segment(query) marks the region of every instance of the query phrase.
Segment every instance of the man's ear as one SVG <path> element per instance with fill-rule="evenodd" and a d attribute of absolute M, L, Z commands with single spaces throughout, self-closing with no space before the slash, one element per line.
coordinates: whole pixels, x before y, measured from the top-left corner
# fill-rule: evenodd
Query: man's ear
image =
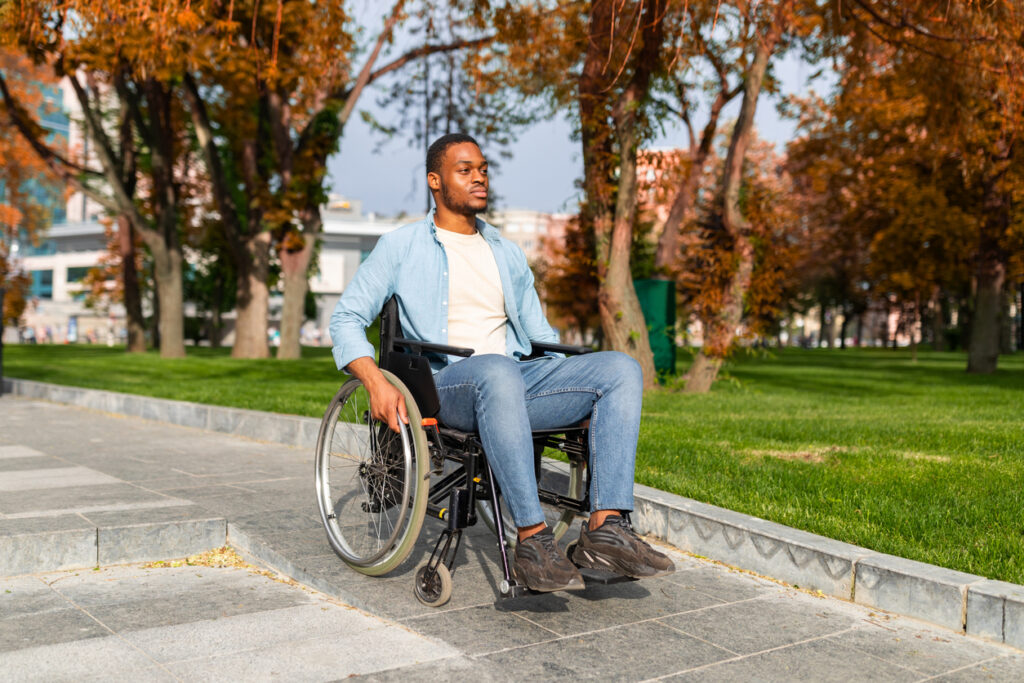
<path fill-rule="evenodd" d="M 428 186 L 432 191 L 439 191 L 441 182 L 440 175 L 435 172 L 428 172 L 427 176 L 427 180 Z"/>

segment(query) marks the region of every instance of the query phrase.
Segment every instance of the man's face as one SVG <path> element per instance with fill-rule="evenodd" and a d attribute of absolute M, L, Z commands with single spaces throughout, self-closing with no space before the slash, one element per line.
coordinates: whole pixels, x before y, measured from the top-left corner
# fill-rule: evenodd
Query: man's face
<path fill-rule="evenodd" d="M 435 193 L 436 200 L 451 212 L 462 215 L 473 216 L 486 210 L 489 183 L 488 176 L 488 165 L 480 150 L 475 144 L 467 142 L 453 145 L 447 149 L 441 164 L 440 173 L 428 173 L 428 184 Z"/>

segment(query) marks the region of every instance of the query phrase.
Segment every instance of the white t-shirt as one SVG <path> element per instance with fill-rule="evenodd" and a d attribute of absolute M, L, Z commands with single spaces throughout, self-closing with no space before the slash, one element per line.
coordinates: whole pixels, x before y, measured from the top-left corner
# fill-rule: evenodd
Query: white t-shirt
<path fill-rule="evenodd" d="M 491 247 L 479 232 L 467 235 L 438 228 L 436 233 L 445 250 L 449 267 L 448 322 L 448 345 L 472 348 L 476 354 L 506 354 L 506 335 L 507 317 L 505 312 L 503 292 L 498 269 Z"/>

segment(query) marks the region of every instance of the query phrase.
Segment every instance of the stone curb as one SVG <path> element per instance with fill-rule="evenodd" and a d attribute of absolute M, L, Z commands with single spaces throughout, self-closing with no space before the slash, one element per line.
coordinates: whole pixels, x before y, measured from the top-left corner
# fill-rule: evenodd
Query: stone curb
<path fill-rule="evenodd" d="M 1024 586 L 1002 582 L 876 552 L 641 485 L 636 485 L 633 519 L 638 531 L 655 536 L 682 550 L 826 594 L 884 610 L 918 618 L 955 630 L 1024 649 Z M 26 380 L 4 379 L 4 392 L 30 397 L 306 448 L 314 448 L 320 423 L 314 419 L 54 385 Z M 321 591 L 319 581 L 229 523 L 228 536 L 248 554 Z"/>
<path fill-rule="evenodd" d="M 58 530 L 32 530 L 39 523 L 37 518 L 6 521 L 0 531 L 0 577 L 110 565 L 173 559 L 202 552 L 225 545 L 227 537 L 227 524 L 225 518 L 188 519 L 113 526 L 96 526 L 82 520 L 77 523 L 57 522 Z"/>
<path fill-rule="evenodd" d="M 349 605 L 373 613 L 373 606 L 368 604 L 360 597 L 347 591 L 339 590 L 338 586 L 326 581 L 302 568 L 275 550 L 269 545 L 261 540 L 251 537 L 236 525 L 228 521 L 227 528 L 228 543 L 254 563 L 274 570 L 302 584 L 333 597 Z"/>
<path fill-rule="evenodd" d="M 26 398 L 41 399 L 116 414 L 126 415 L 188 427 L 203 429 L 286 445 L 312 448 L 316 441 L 320 423 L 317 419 L 157 398 L 16 379 L 3 378 L 3 392 Z"/>

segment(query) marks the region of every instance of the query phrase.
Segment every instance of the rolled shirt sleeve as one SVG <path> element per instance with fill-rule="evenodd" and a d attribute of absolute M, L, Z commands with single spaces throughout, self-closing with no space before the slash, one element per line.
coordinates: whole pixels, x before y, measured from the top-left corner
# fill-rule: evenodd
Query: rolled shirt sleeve
<path fill-rule="evenodd" d="M 367 339 L 365 330 L 379 314 L 384 304 L 394 292 L 393 261 L 388 235 L 384 235 L 357 271 L 352 281 L 345 289 L 332 314 L 329 327 L 332 343 L 332 352 L 337 368 L 343 371 L 349 363 L 360 357 L 374 358 L 374 347 Z"/>
<path fill-rule="evenodd" d="M 559 335 L 550 325 L 544 314 L 535 285 L 534 275 L 522 251 L 517 248 L 519 259 L 518 267 L 522 269 L 516 278 L 516 293 L 521 323 L 530 341 L 553 343 L 559 343 Z"/>

